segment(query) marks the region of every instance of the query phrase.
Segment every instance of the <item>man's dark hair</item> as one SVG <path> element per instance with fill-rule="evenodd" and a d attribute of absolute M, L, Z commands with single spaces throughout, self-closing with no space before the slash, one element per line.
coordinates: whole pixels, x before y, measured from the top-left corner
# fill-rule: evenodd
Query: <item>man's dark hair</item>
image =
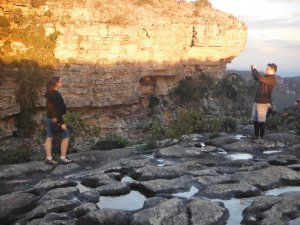
<path fill-rule="evenodd" d="M 277 65 L 274 63 L 268 63 L 268 66 L 272 68 L 276 73 L 277 70 Z"/>

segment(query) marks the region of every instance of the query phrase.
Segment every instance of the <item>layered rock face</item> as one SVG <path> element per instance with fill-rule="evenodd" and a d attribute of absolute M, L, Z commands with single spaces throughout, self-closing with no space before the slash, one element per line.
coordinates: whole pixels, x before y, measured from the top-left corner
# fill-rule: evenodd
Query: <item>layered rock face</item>
<path fill-rule="evenodd" d="M 245 48 L 247 33 L 247 26 L 232 16 L 213 9 L 209 7 L 202 7 L 193 3 L 173 1 L 143 0 L 130 1 L 90 0 L 81 1 L 65 0 L 40 1 L 20 0 L 9 1 L 5 0 L 0 3 L 0 16 L 11 23 L 1 27 L 2 31 L 9 26 L 12 33 L 14 28 L 22 26 L 26 29 L 34 23 L 36 27 L 44 29 L 45 38 L 55 36 L 55 45 L 51 51 L 56 61 L 40 60 L 43 56 L 29 56 L 28 52 L 34 55 L 34 50 L 39 49 L 39 45 L 32 45 L 10 34 L 3 37 L 0 41 L 1 52 L 0 59 L 8 64 L 13 59 L 20 60 L 24 59 L 36 61 L 42 66 L 53 66 L 55 75 L 60 75 L 64 81 L 62 92 L 68 107 L 77 108 L 84 108 L 89 107 L 98 108 L 140 105 L 145 106 L 150 95 L 162 96 L 167 94 L 184 76 L 196 76 L 200 71 L 209 73 L 218 78 L 222 77 L 227 64 Z M 1 99 L 7 99 L 7 91 L 1 91 L 0 119 L 19 113 L 18 103 Z M 45 107 L 42 87 L 36 103 L 37 107 Z M 27 19 L 27 24 L 17 21 L 18 16 Z M 35 15 L 38 19 L 34 21 L 28 20 L 29 15 Z M 2 88 L 7 89 L 6 84 L 1 83 Z"/>

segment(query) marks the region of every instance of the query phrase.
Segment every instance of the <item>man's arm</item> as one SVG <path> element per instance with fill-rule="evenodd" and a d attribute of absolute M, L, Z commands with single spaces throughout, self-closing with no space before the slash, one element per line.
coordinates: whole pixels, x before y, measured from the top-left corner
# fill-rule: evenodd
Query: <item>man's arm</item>
<path fill-rule="evenodd" d="M 256 66 L 257 65 L 253 64 L 251 66 L 252 75 L 255 80 L 257 81 L 261 80 L 259 79 L 263 77 L 258 73 L 258 72 L 256 68 Z"/>
<path fill-rule="evenodd" d="M 268 77 L 263 76 L 259 73 L 258 72 L 255 65 L 251 65 L 252 76 L 253 76 L 255 80 L 260 82 L 263 83 L 267 84 L 272 85 L 274 84 L 274 80 L 270 79 L 266 78 Z"/>

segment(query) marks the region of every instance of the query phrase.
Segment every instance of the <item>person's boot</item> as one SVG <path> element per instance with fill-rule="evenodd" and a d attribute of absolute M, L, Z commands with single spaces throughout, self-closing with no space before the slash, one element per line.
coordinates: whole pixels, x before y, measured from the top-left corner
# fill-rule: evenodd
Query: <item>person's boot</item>
<path fill-rule="evenodd" d="M 254 141 L 259 144 L 263 144 L 264 140 L 265 127 L 265 123 L 263 122 L 258 122 L 258 134 L 259 134 L 258 138 Z"/>
<path fill-rule="evenodd" d="M 255 134 L 255 138 L 258 138 L 259 136 L 259 131 L 260 125 L 259 127 L 259 122 L 255 121 L 253 122 Z"/>
<path fill-rule="evenodd" d="M 265 123 L 264 122 L 260 122 L 259 125 L 259 132 L 261 139 L 264 139 L 265 129 Z"/>

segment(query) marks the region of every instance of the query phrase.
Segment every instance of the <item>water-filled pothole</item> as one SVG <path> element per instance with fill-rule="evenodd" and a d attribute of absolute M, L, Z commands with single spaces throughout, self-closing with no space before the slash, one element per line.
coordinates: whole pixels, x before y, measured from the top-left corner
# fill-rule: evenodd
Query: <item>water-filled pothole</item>
<path fill-rule="evenodd" d="M 245 160 L 252 159 L 253 157 L 253 155 L 246 153 L 235 153 L 231 154 L 228 154 L 227 157 L 228 158 L 232 160 Z"/>
<path fill-rule="evenodd" d="M 215 199 L 209 199 L 212 201 L 219 202 L 223 202 L 225 206 L 229 211 L 229 215 L 230 215 L 226 224 L 229 225 L 233 225 L 240 224 L 243 218 L 242 213 L 244 209 L 250 206 L 254 198 L 250 197 L 252 198 L 243 198 L 241 199 L 233 198 L 229 200 Z M 300 192 L 300 187 L 298 186 L 287 186 L 289 187 L 285 187 L 273 189 L 265 192 L 265 195 L 272 195 L 277 196 L 283 193 L 291 192 L 295 191 Z M 297 219 L 289 221 L 288 225 L 298 225 L 300 220 L 300 218 L 297 218 Z"/>
<path fill-rule="evenodd" d="M 242 135 L 237 134 L 239 135 L 235 135 L 235 139 L 239 140 L 243 138 L 246 138 L 246 136 Z"/>
<path fill-rule="evenodd" d="M 124 176 L 121 180 L 121 182 L 127 183 L 131 183 L 135 181 L 135 180 L 128 176 Z"/>
<path fill-rule="evenodd" d="M 91 190 L 91 188 L 89 188 L 83 185 L 79 182 L 76 187 L 76 189 L 77 187 L 80 193 Z"/>
<path fill-rule="evenodd" d="M 125 195 L 119 196 L 114 196 L 110 197 L 104 196 L 100 196 L 99 202 L 97 203 L 98 207 L 103 209 L 104 208 L 121 210 L 128 211 L 132 211 L 137 210 L 142 208 L 146 199 L 144 195 L 137 191 L 131 191 L 131 192 Z"/>
<path fill-rule="evenodd" d="M 157 159 L 157 163 L 156 166 L 161 167 L 167 166 L 168 165 L 172 165 L 176 164 L 176 162 L 172 160 L 162 159 Z"/>
<path fill-rule="evenodd" d="M 299 225 L 300 223 L 300 216 L 299 218 L 292 220 L 289 221 L 288 225 Z"/>
<path fill-rule="evenodd" d="M 267 151 L 263 151 L 263 154 L 273 154 L 282 152 L 282 150 L 269 150 Z"/>
<path fill-rule="evenodd" d="M 171 195 L 178 197 L 183 197 L 189 199 L 195 194 L 199 191 L 199 189 L 193 186 L 192 186 L 188 192 L 181 192 L 173 194 Z"/>
<path fill-rule="evenodd" d="M 284 187 L 272 189 L 265 192 L 265 195 L 268 195 L 277 196 L 284 193 L 291 192 L 300 192 L 300 187 L 298 186 L 286 186 L 288 187 Z"/>
<path fill-rule="evenodd" d="M 225 206 L 225 208 L 227 208 L 229 212 L 229 217 L 226 224 L 229 225 L 235 225 L 240 224 L 243 218 L 242 213 L 244 209 L 250 206 L 253 200 L 253 198 L 249 198 L 241 199 L 233 198 L 229 200 L 215 199 L 211 200 L 217 202 L 223 202 Z"/>

